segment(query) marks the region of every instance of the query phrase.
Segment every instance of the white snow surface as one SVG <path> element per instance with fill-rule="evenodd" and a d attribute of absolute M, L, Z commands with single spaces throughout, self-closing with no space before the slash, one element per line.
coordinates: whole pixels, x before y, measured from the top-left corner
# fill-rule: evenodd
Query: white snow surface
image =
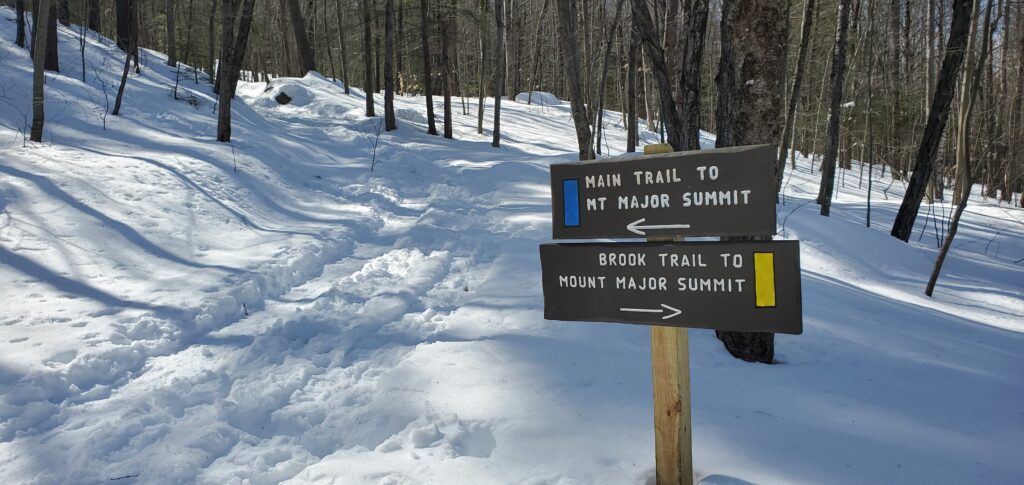
<path fill-rule="evenodd" d="M 76 28 L 60 27 L 61 74 L 47 73 L 45 143 L 24 141 L 30 117 L 31 69 L 27 51 L 14 46 L 13 11 L 0 7 L 0 282 L 0 482 L 14 483 L 120 483 L 553 484 L 654 483 L 649 331 L 643 326 L 543 321 L 537 247 L 550 239 L 549 163 L 572 160 L 577 150 L 567 103 L 503 103 L 501 148 L 490 147 L 490 132 L 475 133 L 476 101 L 454 105 L 455 140 L 426 135 L 423 97 L 397 97 L 400 129 L 378 134 L 379 118 L 365 118 L 363 93 L 316 74 L 264 84 L 243 83 L 233 106 L 233 143 L 215 142 L 215 101 L 207 84 L 183 70 L 178 101 L 170 97 L 175 75 L 160 53 L 144 51 L 142 74 L 130 76 L 121 116 L 104 116 L 107 96 L 112 105 L 123 58 L 109 40 L 89 35 L 84 84 Z M 781 483 L 1019 483 L 1024 474 L 1024 266 L 1024 211 L 973 195 L 933 299 L 922 294 L 950 204 L 925 205 L 910 245 L 887 235 L 904 186 L 874 172 L 872 227 L 864 227 L 867 175 L 861 185 L 859 166 L 841 172 L 831 219 L 816 214 L 817 173 L 802 156 L 786 177 L 784 204 L 779 205 L 780 238 L 801 240 L 805 334 L 777 336 L 776 366 L 749 364 L 731 358 L 709 330 L 690 331 L 695 474 L 706 484 Z M 621 156 L 625 140 L 620 114 L 607 112 L 605 155 Z M 282 90 L 294 99 L 283 107 L 272 100 Z"/>

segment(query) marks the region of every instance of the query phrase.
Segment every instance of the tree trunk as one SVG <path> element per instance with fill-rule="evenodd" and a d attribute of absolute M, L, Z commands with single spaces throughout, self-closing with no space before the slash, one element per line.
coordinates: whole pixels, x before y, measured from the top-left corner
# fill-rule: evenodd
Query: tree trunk
<path fill-rule="evenodd" d="M 33 46 L 36 45 L 35 35 L 39 35 L 39 31 L 48 33 L 44 38 L 45 42 L 45 69 L 50 71 L 59 72 L 57 18 L 57 7 L 52 0 L 49 2 L 49 10 L 46 16 L 41 15 L 40 4 L 40 0 L 33 0 L 33 27 L 32 31 L 36 33 L 32 38 Z M 39 26 L 39 20 L 45 18 L 47 23 L 45 30 L 40 31 Z M 34 46 L 32 53 L 34 59 Z"/>
<path fill-rule="evenodd" d="M 478 75 L 478 83 L 479 97 L 477 119 L 477 134 L 483 134 L 483 129 L 484 107 L 486 99 L 486 68 L 487 52 L 488 48 L 487 44 L 488 34 L 484 20 L 486 11 L 487 0 L 480 0 L 480 24 L 479 39 L 480 57 Z"/>
<path fill-rule="evenodd" d="M 959 91 L 960 99 L 958 105 L 955 162 L 954 188 L 952 196 L 953 203 L 959 205 L 961 199 L 969 197 L 970 191 L 969 181 L 971 177 L 967 168 L 970 163 L 969 136 L 969 124 L 974 98 L 973 93 L 975 84 L 979 82 L 974 76 L 973 67 L 975 60 L 975 41 L 977 26 L 977 21 L 972 21 L 965 54 L 961 85 Z M 980 6 L 980 0 L 975 0 L 972 10 L 972 18 L 977 18 Z M 986 22 L 990 21 L 991 10 L 989 7 Z M 990 7 L 991 2 L 987 2 Z"/>
<path fill-rule="evenodd" d="M 116 6 L 116 44 L 118 48 L 127 53 L 131 42 L 131 31 L 132 25 L 131 20 L 132 0 L 115 0 Z"/>
<path fill-rule="evenodd" d="M 544 20 L 550 1 L 551 0 L 544 0 L 537 22 L 534 38 L 533 37 L 534 44 L 533 67 L 529 78 L 528 95 L 527 104 L 532 104 L 532 95 L 534 90 L 540 88 L 537 80 L 540 76 L 540 70 L 542 62 L 541 57 L 541 48 L 542 28 L 544 25 L 543 18 Z"/>
<path fill-rule="evenodd" d="M 217 140 L 221 142 L 230 142 L 231 136 L 231 103 L 234 96 L 246 50 L 253 14 L 255 0 L 242 0 L 238 26 L 237 40 L 233 38 L 233 25 L 235 17 L 234 13 L 238 7 L 237 0 L 222 0 L 222 12 L 230 14 L 223 15 L 225 23 L 229 22 L 233 24 L 224 26 L 225 33 L 224 38 L 228 44 L 222 74 L 221 89 L 219 94 Z"/>
<path fill-rule="evenodd" d="M 776 193 L 781 190 L 786 158 L 792 141 L 797 107 L 804 74 L 807 62 L 809 41 L 815 14 L 815 0 L 806 0 L 801 29 L 801 38 L 793 81 L 793 86 L 788 101 L 783 133 L 780 144 L 779 157 L 776 167 Z"/>
<path fill-rule="evenodd" d="M 306 24 L 299 5 L 298 0 L 280 0 L 283 8 L 287 8 L 289 17 L 291 20 L 291 28 L 296 45 L 300 67 L 303 76 L 308 72 L 317 70 L 313 50 L 307 30 Z"/>
<path fill-rule="evenodd" d="M 87 0 L 87 24 L 89 29 L 99 33 L 101 29 L 101 21 L 99 0 Z M 24 0 L 17 0 L 20 2 Z"/>
<path fill-rule="evenodd" d="M 443 101 L 443 137 L 451 139 L 453 135 L 451 96 L 452 90 L 451 91 L 450 40 L 450 13 L 448 10 L 451 6 L 445 3 L 445 10 L 438 14 L 438 21 L 440 29 L 441 39 L 441 74 Z"/>
<path fill-rule="evenodd" d="M 45 119 L 44 106 L 45 63 L 47 39 L 50 35 L 49 28 L 50 0 L 39 0 L 40 9 L 34 11 L 33 17 L 37 17 L 41 20 L 33 36 L 34 49 L 33 58 L 33 93 L 32 97 L 33 115 L 30 136 L 30 140 L 34 142 L 41 142 Z"/>
<path fill-rule="evenodd" d="M 365 109 L 367 117 L 375 116 L 375 110 L 373 98 L 374 86 L 374 78 L 372 48 L 371 14 L 369 0 L 361 0 L 361 5 L 363 17 L 363 41 L 364 75 Z"/>
<path fill-rule="evenodd" d="M 564 70 L 568 86 L 572 117 L 574 122 L 578 144 L 579 160 L 590 160 L 594 158 L 591 141 L 591 132 L 588 120 L 587 109 L 583 97 L 579 60 L 578 56 L 572 54 L 579 50 L 577 39 L 576 9 L 575 0 L 556 0 L 556 4 L 558 16 L 558 31 L 560 47 L 565 56 Z"/>
<path fill-rule="evenodd" d="M 384 93 L 385 127 L 386 131 L 396 130 L 397 126 L 395 118 L 394 105 L 394 35 L 394 0 L 385 0 L 385 14 L 384 83 Z"/>
<path fill-rule="evenodd" d="M 681 131 L 681 124 L 675 106 L 673 95 L 673 85 L 666 61 L 666 55 L 645 0 L 630 0 L 634 19 L 644 50 L 651 65 L 651 71 L 657 84 L 660 102 L 660 109 L 661 121 L 664 125 L 669 144 L 676 150 L 683 150 L 686 135 Z M 648 115 L 650 123 L 650 113 Z"/>
<path fill-rule="evenodd" d="M 495 21 L 497 38 L 495 56 L 495 73 L 493 86 L 494 106 L 494 120 L 492 138 L 492 147 L 500 147 L 500 112 L 501 98 L 504 92 L 505 82 L 506 61 L 505 56 L 505 29 L 504 0 L 495 0 Z"/>
<path fill-rule="evenodd" d="M 25 40 L 26 36 L 25 29 L 25 0 L 16 0 L 15 4 L 17 25 L 16 30 L 16 46 L 24 48 L 25 46 Z"/>
<path fill-rule="evenodd" d="M 208 68 L 209 83 L 215 84 L 217 65 L 215 54 L 215 26 L 216 26 L 215 22 L 218 2 L 215 0 L 210 2 L 211 10 L 208 26 L 208 59 L 209 63 Z M 120 19 L 118 23 L 119 29 L 120 27 Z M 126 0 L 118 0 L 122 2 Z"/>
<path fill-rule="evenodd" d="M 57 14 L 57 18 L 62 25 L 69 26 L 70 24 L 70 15 L 69 0 L 57 0 L 56 3 Z"/>
<path fill-rule="evenodd" d="M 173 67 L 177 65 L 176 45 L 175 26 L 175 0 L 166 0 L 166 19 L 167 41 L 166 52 L 168 56 L 167 65 Z"/>
<path fill-rule="evenodd" d="M 971 22 L 972 0 L 953 0 L 953 20 L 942 66 L 937 83 L 923 136 L 915 160 L 912 176 L 899 210 L 893 224 L 891 235 L 905 242 L 909 240 L 928 182 L 946 123 L 963 57 Z"/>
<path fill-rule="evenodd" d="M 341 70 L 344 86 L 344 94 L 350 94 L 350 80 L 347 69 L 348 65 L 347 60 L 347 49 L 344 34 L 344 21 L 343 10 L 341 7 L 342 0 L 337 0 L 335 3 L 338 28 L 338 36 L 341 54 Z"/>
<path fill-rule="evenodd" d="M 778 142 L 781 133 L 778 121 L 782 112 L 782 74 L 785 61 L 782 57 L 784 42 L 784 5 L 776 0 L 723 0 L 721 26 L 721 55 L 716 80 L 719 95 L 716 116 L 717 146 L 724 147 Z M 722 332 L 715 333 L 734 357 L 753 362 L 771 363 L 774 356 L 774 334 L 769 332 Z"/>
<path fill-rule="evenodd" d="M 637 62 L 639 42 L 637 39 L 638 34 L 634 28 L 630 28 L 629 43 L 627 58 L 626 87 L 626 107 L 627 117 L 626 121 L 627 137 L 627 141 L 626 152 L 632 153 L 636 151 L 638 139 L 637 87 Z M 628 37 L 624 35 L 624 39 Z"/>
<path fill-rule="evenodd" d="M 700 124 L 700 102 L 701 68 L 704 51 L 704 42 L 709 9 L 708 0 L 688 0 L 686 8 L 686 33 L 683 40 L 680 90 L 681 99 L 676 102 L 680 105 L 679 124 L 682 150 L 700 150 L 699 138 Z"/>
<path fill-rule="evenodd" d="M 820 189 L 816 202 L 821 206 L 820 215 L 829 216 L 833 191 L 840 134 L 841 103 L 844 88 L 846 65 L 846 51 L 848 39 L 850 0 L 840 0 L 838 6 L 838 15 L 836 41 L 833 48 L 830 81 L 831 88 L 829 110 L 829 117 L 827 122 L 825 150 L 822 164 Z"/>
<path fill-rule="evenodd" d="M 421 0 L 420 4 L 421 34 L 421 44 L 423 60 L 423 74 L 424 92 L 426 100 L 427 116 L 427 132 L 431 135 L 437 135 L 433 101 L 433 94 L 432 75 L 430 62 L 431 58 L 430 52 L 429 33 L 429 13 L 427 0 Z"/>

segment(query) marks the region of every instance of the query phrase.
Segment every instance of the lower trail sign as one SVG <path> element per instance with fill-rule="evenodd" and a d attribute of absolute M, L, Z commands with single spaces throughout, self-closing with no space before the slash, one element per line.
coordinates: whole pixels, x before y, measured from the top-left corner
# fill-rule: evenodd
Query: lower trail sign
<path fill-rule="evenodd" d="M 598 321 L 704 328 L 733 331 L 763 331 L 798 334 L 802 331 L 799 243 L 795 241 L 746 241 L 734 242 L 545 244 L 540 247 L 541 255 L 545 318 L 553 320 Z"/>

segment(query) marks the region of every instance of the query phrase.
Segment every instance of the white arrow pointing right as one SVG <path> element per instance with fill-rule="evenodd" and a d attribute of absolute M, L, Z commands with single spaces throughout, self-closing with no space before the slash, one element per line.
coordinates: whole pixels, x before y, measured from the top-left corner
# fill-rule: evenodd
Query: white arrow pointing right
<path fill-rule="evenodd" d="M 654 309 L 640 308 L 625 308 L 625 307 L 618 309 L 622 312 L 649 313 L 662 313 L 668 311 L 669 313 L 661 317 L 662 320 L 666 320 L 681 314 L 681 310 L 665 304 L 661 304 L 661 308 Z"/>

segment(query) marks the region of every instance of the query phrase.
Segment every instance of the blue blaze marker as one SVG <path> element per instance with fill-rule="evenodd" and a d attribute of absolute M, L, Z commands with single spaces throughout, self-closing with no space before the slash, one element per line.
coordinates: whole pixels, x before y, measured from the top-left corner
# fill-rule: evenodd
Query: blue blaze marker
<path fill-rule="evenodd" d="M 580 216 L 578 179 L 565 179 L 563 182 L 563 196 L 564 218 L 564 226 L 569 227 L 578 227 L 580 224 Z"/>

